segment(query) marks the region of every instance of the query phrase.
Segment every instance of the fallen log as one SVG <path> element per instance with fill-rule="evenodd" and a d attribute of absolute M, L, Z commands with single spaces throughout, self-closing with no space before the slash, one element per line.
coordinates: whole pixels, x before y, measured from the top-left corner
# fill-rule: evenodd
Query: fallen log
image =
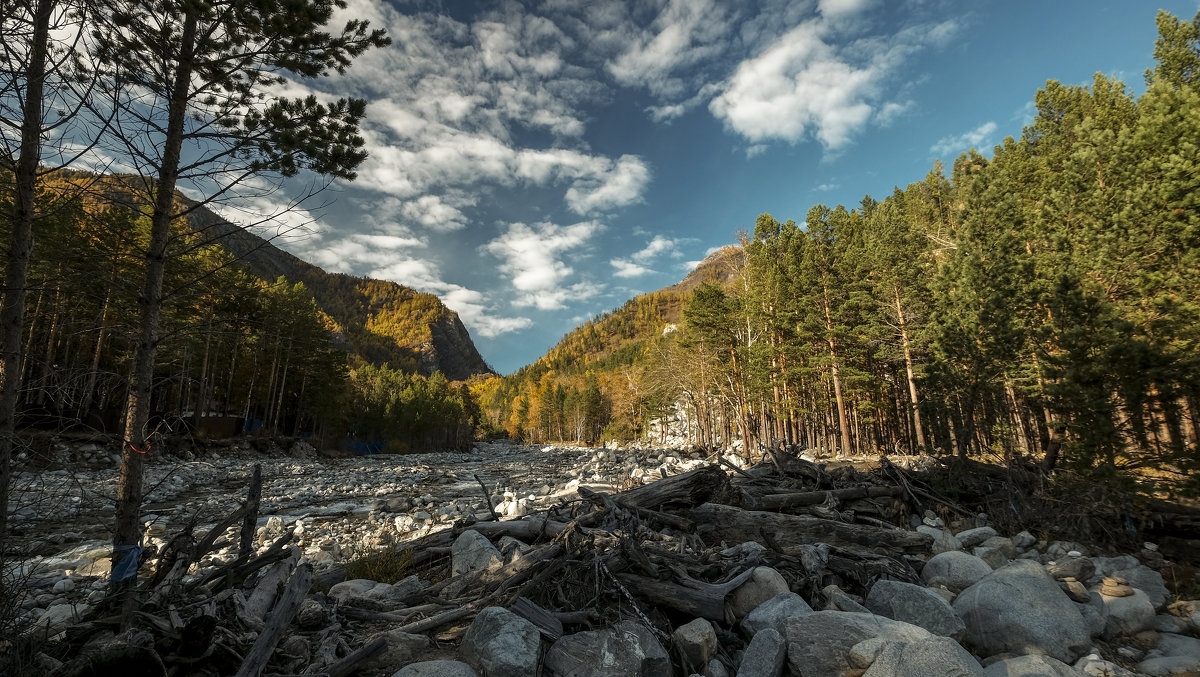
<path fill-rule="evenodd" d="M 616 573 L 616 578 L 636 596 L 649 601 L 656 605 L 663 605 L 690 615 L 725 623 L 732 623 L 733 619 L 729 616 L 725 601 L 728 594 L 742 585 L 754 574 L 751 567 L 726 583 L 714 584 L 691 580 L 686 580 L 682 583 L 678 583 L 645 577 L 634 574 L 624 573 Z"/>
<path fill-rule="evenodd" d="M 617 494 L 615 498 L 627 505 L 639 508 L 664 511 L 695 507 L 705 503 L 723 503 L 727 505 L 737 505 L 740 501 L 741 493 L 731 485 L 728 475 L 719 465 L 708 465 Z"/>
<path fill-rule="evenodd" d="M 775 549 L 820 542 L 841 547 L 863 547 L 910 553 L 929 552 L 933 538 L 917 532 L 844 523 L 812 517 L 742 509 L 725 505 L 707 503 L 691 510 L 689 515 L 698 525 L 698 533 L 705 542 L 711 544 L 721 543 L 736 544 L 751 540 Z"/>
<path fill-rule="evenodd" d="M 748 494 L 742 508 L 753 510 L 774 510 L 823 504 L 831 497 L 840 501 L 847 501 L 868 498 L 893 497 L 902 495 L 903 488 L 895 486 L 865 486 L 823 491 L 759 495 Z"/>
<path fill-rule="evenodd" d="M 313 575 L 312 567 L 307 563 L 302 563 L 294 571 L 283 594 L 266 620 L 266 624 L 249 652 L 244 659 L 235 677 L 259 677 L 287 628 L 299 610 L 301 604 L 312 585 Z"/>

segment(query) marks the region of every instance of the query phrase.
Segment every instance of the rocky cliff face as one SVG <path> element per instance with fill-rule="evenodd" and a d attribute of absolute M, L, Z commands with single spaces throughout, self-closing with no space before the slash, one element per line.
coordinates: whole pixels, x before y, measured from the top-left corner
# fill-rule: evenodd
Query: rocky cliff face
<path fill-rule="evenodd" d="M 395 367 L 409 367 L 426 376 L 440 370 L 449 380 L 465 380 L 476 375 L 494 373 L 479 353 L 459 316 L 435 297 L 392 282 L 330 273 L 280 249 L 267 240 L 225 220 L 209 210 L 200 207 L 189 218 L 189 226 L 207 239 L 221 245 L 238 258 L 249 271 L 265 280 L 272 281 L 281 276 L 292 283 L 303 282 L 321 309 L 342 327 L 340 338 L 348 351 L 370 362 L 388 362 Z M 367 330 L 367 323 L 385 317 L 390 331 Z"/>

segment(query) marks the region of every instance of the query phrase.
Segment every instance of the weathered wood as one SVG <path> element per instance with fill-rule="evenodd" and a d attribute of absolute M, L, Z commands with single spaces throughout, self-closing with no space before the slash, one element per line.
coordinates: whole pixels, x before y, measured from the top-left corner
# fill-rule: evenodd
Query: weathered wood
<path fill-rule="evenodd" d="M 871 498 L 900 496 L 903 492 L 902 488 L 894 486 L 864 486 L 824 491 L 772 494 L 758 496 L 748 495 L 748 504 L 743 504 L 743 508 L 755 510 L 776 510 L 822 504 L 831 497 L 841 501 Z"/>
<path fill-rule="evenodd" d="M 252 480 L 249 488 L 245 505 L 246 510 L 240 534 L 237 562 L 246 562 L 252 554 L 262 490 L 262 467 L 260 463 L 255 463 L 253 469 Z"/>
<path fill-rule="evenodd" d="M 262 575 L 258 583 L 247 599 L 245 606 L 245 614 L 256 622 L 262 622 L 272 607 L 279 592 L 285 583 L 299 558 L 299 553 L 294 553 L 291 557 L 276 563 Z"/>
<path fill-rule="evenodd" d="M 685 532 L 691 532 L 695 525 L 688 519 L 675 515 L 633 505 L 618 497 L 614 497 L 602 492 L 596 492 L 585 486 L 579 486 L 576 491 L 581 497 L 598 506 L 603 507 L 615 506 L 626 510 L 649 522 L 655 522 Z"/>
<path fill-rule="evenodd" d="M 338 612 L 347 618 L 352 620 L 375 621 L 406 622 L 416 615 L 446 609 L 446 604 L 428 604 L 385 612 L 364 609 L 343 603 L 338 606 Z"/>
<path fill-rule="evenodd" d="M 492 500 L 486 486 L 477 474 L 473 474 L 473 477 L 480 486 L 489 512 L 493 520 L 499 521 L 501 516 L 496 513 L 492 504 Z"/>
<path fill-rule="evenodd" d="M 932 537 L 916 532 L 845 523 L 811 517 L 741 509 L 730 506 L 708 503 L 691 510 L 690 516 L 698 525 L 698 533 L 705 542 L 713 544 L 723 542 L 730 544 L 753 541 L 775 548 L 821 542 L 836 546 L 878 548 L 894 551 L 912 553 L 928 552 L 933 542 Z"/>
<path fill-rule="evenodd" d="M 555 615 L 525 597 L 521 596 L 516 599 L 510 607 L 511 611 L 523 617 L 533 623 L 550 642 L 556 641 L 563 636 L 563 625 L 561 620 Z"/>
<path fill-rule="evenodd" d="M 733 623 L 733 618 L 729 617 L 725 602 L 727 595 L 746 582 L 754 573 L 751 567 L 726 583 L 713 584 L 692 580 L 686 580 L 682 584 L 625 573 L 616 574 L 616 578 L 629 589 L 631 593 L 656 605 L 663 605 L 691 615 L 725 623 Z"/>
<path fill-rule="evenodd" d="M 613 497 L 630 506 L 653 510 L 676 510 L 694 507 L 706 503 L 723 503 L 732 505 L 740 501 L 740 492 L 733 488 L 726 473 L 717 465 L 708 465 L 617 494 Z"/>
<path fill-rule="evenodd" d="M 386 637 L 381 636 L 374 639 L 331 666 L 327 670 L 329 677 L 344 677 L 353 673 L 359 666 L 363 662 L 386 648 L 387 642 Z"/>
<path fill-rule="evenodd" d="M 259 677 L 287 628 L 299 610 L 301 603 L 311 587 L 313 577 L 312 566 L 305 562 L 299 565 L 293 573 L 283 594 L 266 620 L 266 624 L 236 673 L 236 677 Z"/>

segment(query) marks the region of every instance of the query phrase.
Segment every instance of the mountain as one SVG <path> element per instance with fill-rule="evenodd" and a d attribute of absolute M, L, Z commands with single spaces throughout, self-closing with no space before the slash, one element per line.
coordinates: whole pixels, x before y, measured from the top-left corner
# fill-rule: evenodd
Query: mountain
<path fill-rule="evenodd" d="M 603 370 L 630 364 L 645 342 L 670 331 L 682 320 L 682 310 L 693 290 L 705 283 L 728 284 L 734 280 L 743 265 L 743 249 L 739 246 L 724 246 L 710 254 L 679 283 L 631 299 L 618 309 L 594 318 L 567 334 L 535 364 L 558 371 L 566 372 L 593 369 Z"/>
<path fill-rule="evenodd" d="M 343 348 L 363 361 L 377 364 L 388 363 L 392 366 L 428 375 L 438 370 L 450 380 L 467 380 L 474 376 L 494 373 L 481 356 L 457 313 L 449 309 L 434 295 L 423 293 L 393 282 L 328 272 L 278 248 L 269 241 L 224 219 L 207 208 L 197 207 L 188 218 L 188 226 L 208 241 L 218 243 L 236 257 L 250 272 L 267 281 L 282 277 L 291 283 L 302 282 L 313 296 L 319 307 L 337 323 Z"/>

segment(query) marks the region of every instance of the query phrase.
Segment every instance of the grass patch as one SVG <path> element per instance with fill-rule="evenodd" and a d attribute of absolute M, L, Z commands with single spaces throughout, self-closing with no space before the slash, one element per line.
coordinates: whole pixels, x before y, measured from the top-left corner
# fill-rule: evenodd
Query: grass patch
<path fill-rule="evenodd" d="M 413 555 L 411 549 L 397 549 L 393 547 L 384 547 L 355 557 L 347 561 L 345 565 L 347 579 L 365 579 L 379 582 L 394 583 L 399 581 L 411 574 Z"/>

